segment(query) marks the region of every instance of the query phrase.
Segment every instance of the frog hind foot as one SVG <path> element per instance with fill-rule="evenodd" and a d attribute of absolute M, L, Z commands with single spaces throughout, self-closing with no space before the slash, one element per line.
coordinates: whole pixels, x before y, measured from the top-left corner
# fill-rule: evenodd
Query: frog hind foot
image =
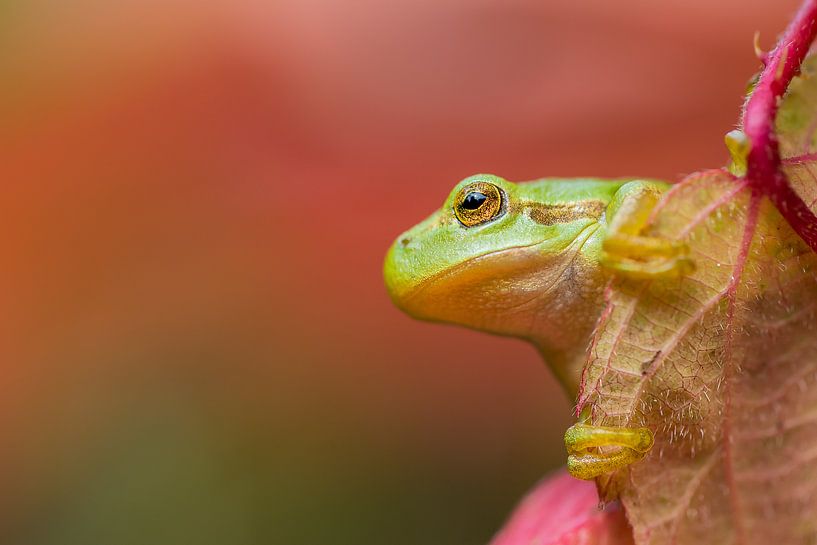
<path fill-rule="evenodd" d="M 625 467 L 642 459 L 653 446 L 654 440 L 652 432 L 646 428 L 634 428 L 595 426 L 579 423 L 568 429 L 565 434 L 565 444 L 569 455 L 567 466 L 568 472 L 574 477 L 585 480 L 589 480 Z M 600 446 L 604 450 L 598 450 Z"/>

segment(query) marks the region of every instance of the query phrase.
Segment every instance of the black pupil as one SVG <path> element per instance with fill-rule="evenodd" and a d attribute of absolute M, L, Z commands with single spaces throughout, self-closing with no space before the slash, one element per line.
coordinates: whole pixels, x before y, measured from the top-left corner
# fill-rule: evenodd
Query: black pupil
<path fill-rule="evenodd" d="M 478 192 L 474 191 L 467 194 L 462 203 L 462 208 L 469 210 L 476 210 L 486 201 L 487 197 L 485 194 Z"/>

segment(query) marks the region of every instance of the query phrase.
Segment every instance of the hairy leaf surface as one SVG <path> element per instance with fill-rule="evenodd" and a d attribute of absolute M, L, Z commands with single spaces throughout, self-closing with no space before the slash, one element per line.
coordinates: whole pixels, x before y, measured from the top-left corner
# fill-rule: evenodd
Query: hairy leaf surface
<path fill-rule="evenodd" d="M 697 267 L 694 273 L 677 281 L 614 280 L 607 292 L 608 303 L 593 340 L 580 389 L 579 410 L 590 404 L 593 424 L 651 428 L 657 444 L 643 461 L 597 481 L 603 497 L 621 496 L 639 544 L 803 544 L 817 541 L 817 256 L 792 230 L 768 199 L 753 193 L 748 183 L 721 170 L 692 175 L 667 194 L 653 215 L 647 234 L 686 242 Z M 777 125 L 785 167 L 797 192 L 813 210 L 817 199 L 817 78 L 809 77 L 817 65 L 812 58 L 783 103 Z"/>

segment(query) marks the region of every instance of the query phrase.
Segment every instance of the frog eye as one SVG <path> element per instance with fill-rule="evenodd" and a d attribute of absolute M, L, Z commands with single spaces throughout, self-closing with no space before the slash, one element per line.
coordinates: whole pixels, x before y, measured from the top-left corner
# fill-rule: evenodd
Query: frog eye
<path fill-rule="evenodd" d="M 471 227 L 485 223 L 502 215 L 505 211 L 504 194 L 500 188 L 490 183 L 484 182 L 476 182 L 463 187 L 456 195 L 453 206 L 455 215 L 462 225 L 466 227 Z"/>

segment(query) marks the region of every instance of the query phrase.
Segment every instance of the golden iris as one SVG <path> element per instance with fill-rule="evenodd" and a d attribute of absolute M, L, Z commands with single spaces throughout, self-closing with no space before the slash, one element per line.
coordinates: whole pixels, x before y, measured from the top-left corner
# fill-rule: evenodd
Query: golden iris
<path fill-rule="evenodd" d="M 458 220 L 466 227 L 471 227 L 485 223 L 498 217 L 505 211 L 503 193 L 500 188 L 490 183 L 484 182 L 476 182 L 463 187 L 457 194 L 454 200 L 454 213 Z"/>

